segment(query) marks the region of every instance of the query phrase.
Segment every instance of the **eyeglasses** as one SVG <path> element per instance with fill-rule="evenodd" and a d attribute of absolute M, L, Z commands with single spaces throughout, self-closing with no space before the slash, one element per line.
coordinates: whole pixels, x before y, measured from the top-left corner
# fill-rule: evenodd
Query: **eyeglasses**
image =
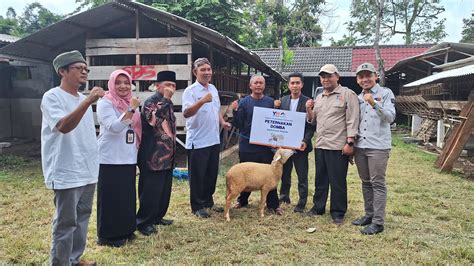
<path fill-rule="evenodd" d="M 77 70 L 82 73 L 84 71 L 86 71 L 88 74 L 90 71 L 91 70 L 86 67 L 78 66 L 71 66 L 68 68 L 73 68 Z"/>

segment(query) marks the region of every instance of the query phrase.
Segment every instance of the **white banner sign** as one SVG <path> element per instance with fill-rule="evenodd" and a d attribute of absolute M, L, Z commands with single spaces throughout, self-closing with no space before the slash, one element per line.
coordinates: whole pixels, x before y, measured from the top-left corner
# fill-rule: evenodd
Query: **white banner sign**
<path fill-rule="evenodd" d="M 251 133 L 249 142 L 252 144 L 268 146 L 274 146 L 295 149 L 299 149 L 304 136 L 306 114 L 301 112 L 294 112 L 285 110 L 265 108 L 258 107 L 254 107 L 252 121 Z"/>

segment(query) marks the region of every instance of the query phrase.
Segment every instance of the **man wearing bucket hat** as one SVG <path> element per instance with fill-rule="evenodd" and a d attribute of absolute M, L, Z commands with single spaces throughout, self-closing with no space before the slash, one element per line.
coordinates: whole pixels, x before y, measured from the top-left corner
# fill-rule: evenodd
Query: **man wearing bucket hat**
<path fill-rule="evenodd" d="M 44 94 L 41 104 L 42 116 L 41 144 L 42 166 L 46 187 L 54 191 L 55 212 L 52 225 L 51 265 L 85 264 L 89 263 L 79 260 L 85 248 L 95 186 L 98 180 L 99 162 L 94 120 L 91 105 L 105 94 L 101 87 L 94 87 L 87 97 L 79 92 L 79 88 L 87 82 L 88 72 L 86 61 L 78 50 L 59 54 L 53 61 L 54 70 L 61 78 L 59 86 L 51 89 Z"/>
<path fill-rule="evenodd" d="M 371 63 L 363 63 L 357 68 L 356 73 L 357 83 L 361 86 L 363 90 L 359 95 L 360 117 L 359 132 L 357 140 L 355 144 L 354 157 L 358 172 L 362 182 L 362 189 L 364 201 L 365 214 L 366 215 L 353 221 L 352 224 L 366 227 L 361 230 L 361 234 L 376 234 L 384 231 L 384 223 L 387 192 L 385 182 L 385 174 L 391 146 L 391 136 L 390 125 L 395 119 L 396 114 L 394 105 L 395 101 L 394 95 L 390 89 L 380 86 L 376 82 L 378 78 L 375 68 Z"/>
<path fill-rule="evenodd" d="M 155 224 L 166 225 L 171 225 L 174 221 L 163 219 L 169 207 L 172 184 L 172 173 L 174 166 L 174 161 L 176 150 L 176 120 L 173 109 L 173 103 L 171 99 L 176 89 L 176 73 L 172 71 L 162 71 L 157 74 L 157 79 L 155 83 L 156 93 L 148 98 L 144 103 L 141 114 L 143 131 L 142 140 L 138 155 L 138 163 L 140 170 L 139 185 L 138 185 L 140 205 L 137 215 L 137 228 L 144 235 L 148 236 L 157 232 Z"/>
<path fill-rule="evenodd" d="M 327 64 L 322 67 L 319 73 L 321 82 L 323 89 L 323 93 L 319 94 L 314 100 L 307 100 L 306 106 L 308 123 L 317 124 L 315 150 L 316 164 L 315 193 L 313 197 L 313 207 L 307 214 L 311 216 L 324 214 L 330 185 L 331 189 L 330 202 L 330 213 L 335 224 L 342 224 L 347 210 L 347 184 L 346 180 L 349 160 L 349 158 L 353 153 L 353 146 L 357 135 L 359 120 L 359 106 L 357 96 L 352 90 L 339 84 L 339 72 L 335 65 Z"/>

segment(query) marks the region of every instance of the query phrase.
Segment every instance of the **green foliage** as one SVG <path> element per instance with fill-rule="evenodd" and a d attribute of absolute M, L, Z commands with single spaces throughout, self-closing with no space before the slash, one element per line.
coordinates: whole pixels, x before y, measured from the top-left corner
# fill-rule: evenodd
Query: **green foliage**
<path fill-rule="evenodd" d="M 8 8 L 5 18 L 0 15 L 0 33 L 16 36 L 22 37 L 33 33 L 39 30 L 55 23 L 61 20 L 63 16 L 53 13 L 46 8 L 42 6 L 39 2 L 33 2 L 25 7 L 23 14 L 21 16 L 17 16 L 16 11 L 11 7 Z"/>
<path fill-rule="evenodd" d="M 349 35 L 344 34 L 342 38 L 342 39 L 336 41 L 333 37 L 330 38 L 331 44 L 331 46 L 335 47 L 350 46 L 354 46 L 357 44 L 357 40 L 356 39 L 353 35 L 349 34 Z"/>
<path fill-rule="evenodd" d="M 460 41 L 460 42 L 469 43 L 474 43 L 474 12 L 472 15 L 471 13 L 471 18 L 467 19 L 463 19 L 463 24 L 464 22 L 462 33 L 462 38 Z"/>
<path fill-rule="evenodd" d="M 411 44 L 421 42 L 437 42 L 446 37 L 445 26 L 445 19 L 439 19 L 437 16 L 446 10 L 437 1 L 413 0 L 414 1 L 404 0 L 394 0 L 385 4 L 381 24 L 380 37 L 382 42 L 389 41 L 395 34 L 402 34 L 406 44 Z M 352 44 L 356 43 L 369 44 L 373 43 L 375 35 L 375 29 L 377 9 L 377 0 L 371 0 L 366 1 L 360 0 L 353 0 L 351 6 L 351 21 L 347 23 L 347 28 L 350 33 L 350 37 L 343 38 L 340 43 L 343 44 L 348 42 Z M 338 41 L 333 42 L 337 45 Z"/>
<path fill-rule="evenodd" d="M 39 2 L 33 2 L 25 7 L 24 12 L 22 16 L 19 20 L 19 26 L 22 32 L 22 35 L 28 35 L 42 29 L 59 21 L 64 17 L 53 13 L 47 9 L 42 6 Z"/>
<path fill-rule="evenodd" d="M 159 8 L 197 23 L 215 30 L 233 39 L 238 39 L 240 33 L 241 21 L 241 15 L 237 8 L 242 4 L 242 0 L 225 1 L 227 0 L 183 0 L 177 1 L 159 0 L 151 1 L 144 0 L 143 3 L 149 5 Z"/>

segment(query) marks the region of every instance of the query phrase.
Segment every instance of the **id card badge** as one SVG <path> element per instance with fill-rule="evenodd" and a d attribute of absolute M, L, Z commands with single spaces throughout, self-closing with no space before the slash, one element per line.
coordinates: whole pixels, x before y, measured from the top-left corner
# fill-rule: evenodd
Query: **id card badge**
<path fill-rule="evenodd" d="M 129 128 L 131 129 L 127 130 L 126 135 L 126 143 L 128 144 L 132 144 L 134 143 L 135 135 L 133 129 Z"/>

